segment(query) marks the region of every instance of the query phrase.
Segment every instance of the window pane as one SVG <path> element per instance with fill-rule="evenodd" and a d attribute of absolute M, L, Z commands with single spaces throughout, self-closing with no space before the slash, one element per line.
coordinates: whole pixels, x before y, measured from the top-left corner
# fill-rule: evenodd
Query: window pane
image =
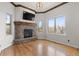
<path fill-rule="evenodd" d="M 63 16 L 56 18 L 56 33 L 63 34 L 64 34 L 65 30 L 65 17 Z"/>
<path fill-rule="evenodd" d="M 39 21 L 38 24 L 38 32 L 43 32 L 43 25 L 42 21 Z"/>
<path fill-rule="evenodd" d="M 7 24 L 6 27 L 6 32 L 7 34 L 11 34 L 11 29 L 10 24 Z"/>
<path fill-rule="evenodd" d="M 11 34 L 11 15 L 10 14 L 6 14 L 6 32 L 7 34 Z"/>
<path fill-rule="evenodd" d="M 48 19 L 48 33 L 54 33 L 54 19 L 50 19 L 49 21 Z"/>
<path fill-rule="evenodd" d="M 6 16 L 6 24 L 10 24 L 10 15 L 8 13 Z"/>

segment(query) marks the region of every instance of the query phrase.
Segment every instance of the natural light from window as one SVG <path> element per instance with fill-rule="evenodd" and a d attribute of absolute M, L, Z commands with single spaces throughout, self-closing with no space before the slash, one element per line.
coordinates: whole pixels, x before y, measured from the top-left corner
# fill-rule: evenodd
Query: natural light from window
<path fill-rule="evenodd" d="M 63 16 L 59 16 L 61 17 L 57 17 L 56 20 L 56 33 L 63 34 L 64 34 L 65 30 L 65 17 Z"/>
<path fill-rule="evenodd" d="M 48 20 L 48 33 L 53 33 L 60 34 L 64 34 L 65 32 L 65 17 L 63 16 L 59 16 L 61 17 L 58 17 L 51 19 Z"/>
<path fill-rule="evenodd" d="M 37 28 L 38 26 L 38 32 L 43 32 L 43 22 L 42 21 L 38 21 Z"/>
<path fill-rule="evenodd" d="M 48 32 L 50 33 L 54 33 L 54 19 L 49 19 L 48 22 Z"/>

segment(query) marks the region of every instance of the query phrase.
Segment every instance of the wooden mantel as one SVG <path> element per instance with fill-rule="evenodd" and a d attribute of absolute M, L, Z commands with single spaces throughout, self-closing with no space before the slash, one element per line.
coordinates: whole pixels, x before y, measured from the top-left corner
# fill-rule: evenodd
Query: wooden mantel
<path fill-rule="evenodd" d="M 20 20 L 18 21 L 14 21 L 15 24 L 36 24 L 35 21 L 24 20 Z"/>

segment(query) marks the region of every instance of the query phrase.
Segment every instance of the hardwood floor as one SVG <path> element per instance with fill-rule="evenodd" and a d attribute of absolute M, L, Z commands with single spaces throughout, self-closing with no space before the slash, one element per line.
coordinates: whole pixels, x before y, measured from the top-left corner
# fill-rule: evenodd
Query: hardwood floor
<path fill-rule="evenodd" d="M 79 56 L 79 50 L 75 48 L 70 47 L 65 45 L 57 44 L 57 43 L 45 40 L 34 40 L 36 41 L 31 41 L 27 43 L 28 42 L 25 42 L 17 43 L 9 47 L 2 51 L 2 53 L 0 55 L 3 56 Z"/>

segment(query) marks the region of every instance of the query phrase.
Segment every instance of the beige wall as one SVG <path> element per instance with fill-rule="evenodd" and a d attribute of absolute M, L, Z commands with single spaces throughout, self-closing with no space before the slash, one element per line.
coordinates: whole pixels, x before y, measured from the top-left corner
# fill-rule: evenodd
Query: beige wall
<path fill-rule="evenodd" d="M 75 47 L 78 47 L 79 49 L 79 25 L 78 27 L 79 23 L 79 3 L 68 3 L 64 5 L 55 9 L 50 11 L 46 13 L 41 16 L 40 17 L 40 13 L 39 16 L 36 16 L 36 23 L 38 20 L 42 20 L 43 18 L 44 26 L 44 32 L 41 33 L 41 34 L 37 32 L 38 37 L 39 39 L 42 38 L 54 41 L 65 44 Z M 51 34 L 47 33 L 47 28 L 48 22 L 47 24 L 48 20 L 49 19 L 54 17 L 58 17 L 59 16 L 65 16 L 66 18 L 66 33 L 65 31 L 66 34 L 65 35 Z M 70 43 L 68 43 L 68 40 L 70 40 Z"/>
<path fill-rule="evenodd" d="M 11 45 L 14 39 L 14 25 L 13 21 L 14 21 L 15 16 L 14 12 L 15 14 L 15 8 L 14 7 L 11 3 L 7 2 L 8 3 L 4 2 L 1 2 L 0 5 L 0 46 L 1 44 L 0 50 L 1 50 Z M 12 34 L 11 35 L 7 35 L 6 32 L 6 23 L 5 25 L 6 19 L 6 13 L 8 13 L 12 15 Z"/>
<path fill-rule="evenodd" d="M 38 39 L 45 39 L 46 33 L 46 26 L 44 25 L 46 25 L 45 21 L 46 23 L 45 14 L 36 14 L 35 19 L 36 24 L 38 24 L 39 21 L 42 21 L 43 23 L 43 32 L 40 32 L 36 31 L 36 32 Z"/>

